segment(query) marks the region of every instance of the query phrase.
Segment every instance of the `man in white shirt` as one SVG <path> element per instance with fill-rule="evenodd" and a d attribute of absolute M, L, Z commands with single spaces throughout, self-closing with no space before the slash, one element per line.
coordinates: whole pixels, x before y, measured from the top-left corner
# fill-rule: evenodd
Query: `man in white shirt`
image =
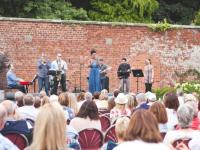
<path fill-rule="evenodd" d="M 28 95 L 25 95 L 23 100 L 24 106 L 18 108 L 18 110 L 20 114 L 21 117 L 25 119 L 31 119 L 35 121 L 38 113 L 37 109 L 33 106 L 34 102 L 34 99 L 32 95 L 30 94 L 26 94 Z"/>
<path fill-rule="evenodd" d="M 66 72 L 68 68 L 67 69 L 67 65 L 65 61 L 61 59 L 62 55 L 59 53 L 57 54 L 57 58 L 56 60 L 52 62 L 51 66 L 51 70 L 52 70 L 56 71 L 56 75 L 53 80 L 54 82 L 53 88 L 52 89 L 51 94 L 53 94 L 57 95 L 58 86 L 59 82 L 61 84 L 61 88 L 64 93 L 66 90 Z"/>

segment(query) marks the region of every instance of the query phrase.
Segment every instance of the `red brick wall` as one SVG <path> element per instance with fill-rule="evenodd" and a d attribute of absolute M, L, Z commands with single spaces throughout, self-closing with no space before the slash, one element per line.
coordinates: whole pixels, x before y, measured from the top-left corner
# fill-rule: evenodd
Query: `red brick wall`
<path fill-rule="evenodd" d="M 93 22 L 77 22 L 38 20 L 0 18 L 0 51 L 6 51 L 9 56 L 10 62 L 14 63 L 17 75 L 26 80 L 31 80 L 36 72 L 36 62 L 42 52 L 45 52 L 48 56 L 50 60 L 55 60 L 57 52 L 61 52 L 65 61 L 67 62 L 69 68 L 68 75 L 69 80 L 72 82 L 72 86 L 79 86 L 80 80 L 80 62 L 83 61 L 82 72 L 82 87 L 87 90 L 88 86 L 86 78 L 89 70 L 87 67 L 91 49 L 95 48 L 99 56 L 103 57 L 106 63 L 112 67 L 112 69 L 108 74 L 110 78 L 110 89 L 113 90 L 118 88 L 118 80 L 116 75 L 116 71 L 122 57 L 127 57 L 132 67 L 144 69 L 144 62 L 146 58 L 151 58 L 155 69 L 155 82 L 153 87 L 159 87 L 171 84 L 176 78 L 174 74 L 174 70 L 182 71 L 183 69 L 190 68 L 199 68 L 200 48 L 200 32 L 199 28 L 194 28 L 181 26 L 180 28 L 165 32 L 152 32 L 146 25 L 124 24 L 101 23 Z M 131 88 L 134 93 L 136 90 L 136 79 L 131 76 Z M 139 84 L 140 91 L 144 91 L 144 86 L 143 79 L 140 79 Z M 5 73 L 1 74 L 0 87 L 3 88 L 3 78 L 5 81 Z"/>

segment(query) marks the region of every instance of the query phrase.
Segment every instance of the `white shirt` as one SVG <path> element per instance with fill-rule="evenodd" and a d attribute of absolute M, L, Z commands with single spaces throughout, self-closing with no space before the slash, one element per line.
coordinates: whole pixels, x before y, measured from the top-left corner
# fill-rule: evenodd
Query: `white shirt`
<path fill-rule="evenodd" d="M 144 142 L 140 140 L 133 140 L 135 141 L 130 141 L 119 144 L 118 146 L 113 149 L 114 150 L 169 150 L 171 149 L 162 143 L 150 143 Z"/>
<path fill-rule="evenodd" d="M 20 114 L 21 117 L 25 119 L 28 118 L 33 119 L 31 120 L 36 120 L 37 115 L 38 113 L 38 111 L 34 106 L 30 105 L 32 106 L 27 106 L 19 107 L 18 110 Z"/>
<path fill-rule="evenodd" d="M 58 70 L 62 71 L 61 74 L 65 74 L 67 69 L 68 69 L 66 62 L 63 60 L 60 61 L 60 70 L 59 67 L 59 61 L 56 60 L 52 62 L 51 65 L 51 70 L 60 71 Z"/>
<path fill-rule="evenodd" d="M 167 115 L 168 119 L 167 126 L 168 130 L 172 130 L 176 129 L 174 128 L 176 124 L 177 125 L 178 124 L 178 120 L 176 111 L 175 110 L 166 108 Z"/>

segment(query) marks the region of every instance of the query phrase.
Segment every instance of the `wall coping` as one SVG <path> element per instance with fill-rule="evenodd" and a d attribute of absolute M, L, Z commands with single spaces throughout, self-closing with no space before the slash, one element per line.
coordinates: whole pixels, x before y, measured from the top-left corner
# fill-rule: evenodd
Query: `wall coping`
<path fill-rule="evenodd" d="M 32 22 L 45 23 L 49 23 L 66 24 L 74 24 L 91 25 L 97 25 L 114 26 L 127 26 L 144 27 L 149 27 L 151 25 L 156 25 L 154 24 L 137 23 L 118 22 L 109 22 L 93 21 L 86 21 L 70 20 L 64 20 L 48 19 L 39 19 L 25 18 L 21 18 L 5 17 L 0 17 L 0 21 L 7 21 L 24 22 Z M 175 24 L 171 26 L 175 28 L 197 29 L 200 29 L 200 26 L 190 25 L 177 25 Z"/>

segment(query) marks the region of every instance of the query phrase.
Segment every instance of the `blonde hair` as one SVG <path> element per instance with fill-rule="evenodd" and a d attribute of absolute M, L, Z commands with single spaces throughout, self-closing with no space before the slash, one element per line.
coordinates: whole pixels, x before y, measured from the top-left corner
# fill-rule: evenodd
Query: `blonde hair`
<path fill-rule="evenodd" d="M 108 100 L 108 91 L 105 89 L 104 88 L 101 92 L 100 97 L 99 95 L 99 100 Z"/>
<path fill-rule="evenodd" d="M 115 126 L 115 130 L 117 137 L 123 140 L 124 140 L 126 133 L 126 131 L 129 125 L 130 119 L 127 117 L 121 117 L 117 119 Z"/>
<path fill-rule="evenodd" d="M 66 127 L 65 119 L 63 110 L 59 103 L 57 102 L 53 102 L 55 103 L 48 103 L 41 107 L 39 113 L 38 113 L 34 128 L 33 139 L 33 141 L 29 149 L 32 150 L 62 150 L 66 149 L 66 139 L 65 135 Z"/>
<path fill-rule="evenodd" d="M 69 100 L 69 107 L 73 109 L 74 113 L 77 114 L 78 112 L 78 107 L 77 100 L 76 96 L 72 93 L 68 93 L 70 92 L 66 93 L 68 94 Z"/>
<path fill-rule="evenodd" d="M 50 103 L 50 101 L 48 96 L 44 96 L 41 101 L 41 106 L 46 105 L 44 104 Z"/>

